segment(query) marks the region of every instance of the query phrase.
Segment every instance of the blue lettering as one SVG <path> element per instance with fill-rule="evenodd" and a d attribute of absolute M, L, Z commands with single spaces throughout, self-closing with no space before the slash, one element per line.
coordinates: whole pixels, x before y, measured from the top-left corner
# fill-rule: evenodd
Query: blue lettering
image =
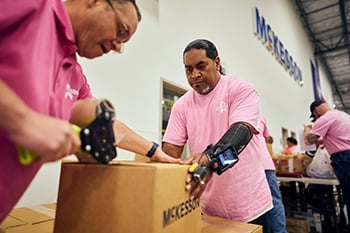
<path fill-rule="evenodd" d="M 293 61 L 293 57 L 291 56 L 289 57 L 290 63 L 290 73 L 293 77 L 294 73 L 295 67 L 295 62 Z"/>
<path fill-rule="evenodd" d="M 266 32 L 265 21 L 264 17 L 262 17 L 260 18 L 259 12 L 257 8 L 255 7 L 256 24 L 256 32 L 264 42 L 265 44 L 266 40 Z"/>
<path fill-rule="evenodd" d="M 279 41 L 277 36 L 276 35 L 272 35 L 274 36 L 273 41 L 274 53 L 277 58 L 279 58 L 280 54 L 279 56 L 278 43 Z"/>
<path fill-rule="evenodd" d="M 289 71 L 290 68 L 290 64 L 288 51 L 286 48 L 285 52 L 286 66 Z"/>
<path fill-rule="evenodd" d="M 265 22 L 265 17 L 261 16 L 257 7 L 254 7 L 255 13 L 253 13 L 255 17 L 255 34 L 261 39 L 262 39 L 265 44 L 266 48 L 270 51 L 286 70 L 298 83 L 301 87 L 303 84 L 302 74 L 301 70 L 296 63 L 293 58 L 288 51 L 275 33 L 272 29 L 270 25 Z"/>
<path fill-rule="evenodd" d="M 284 46 L 282 42 L 280 40 L 279 43 L 280 57 L 279 56 L 280 60 L 281 64 L 282 62 L 282 65 L 285 65 L 284 54 Z"/>
<path fill-rule="evenodd" d="M 270 26 L 271 25 L 267 25 L 267 48 L 271 51 L 273 51 L 272 48 L 273 50 L 273 46 L 272 46 L 274 34 Z"/>

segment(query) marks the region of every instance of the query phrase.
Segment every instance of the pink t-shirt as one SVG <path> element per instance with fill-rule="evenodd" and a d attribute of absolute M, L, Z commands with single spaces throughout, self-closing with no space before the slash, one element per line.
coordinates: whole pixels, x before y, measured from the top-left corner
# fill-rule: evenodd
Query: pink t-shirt
<path fill-rule="evenodd" d="M 69 120 L 72 106 L 77 99 L 92 98 L 91 90 L 76 58 L 75 53 L 77 49 L 71 23 L 66 9 L 62 0 L 51 0 L 19 1 L 5 0 L 1 2 L 0 27 L 0 78 L 30 107 L 40 113 L 63 119 Z M 5 132 L 0 128 L 0 155 L 1 159 L 0 166 L 0 223 L 14 206 L 30 183 L 41 166 L 38 162 L 29 166 L 24 166 L 19 163 L 18 156 L 15 145 L 9 140 Z"/>
<path fill-rule="evenodd" d="M 221 76 L 220 80 L 215 88 L 209 94 L 203 95 L 198 94 L 194 90 L 190 90 L 174 104 L 163 140 L 174 145 L 183 146 L 187 140 L 191 154 L 203 152 L 208 144 L 215 144 L 229 128 L 234 122 L 247 122 L 257 129 L 258 119 L 259 121 L 258 94 L 250 83 L 233 77 L 225 76 Z M 261 161 L 260 150 L 260 145 L 255 135 L 250 142 L 239 156 L 239 161 L 235 166 L 228 170 L 220 176 L 214 174 L 207 186 L 205 191 L 202 196 L 202 210 L 204 214 L 216 216 L 239 221 L 249 221 L 266 212 L 272 206 L 272 201 L 270 192 Z"/>
<path fill-rule="evenodd" d="M 284 147 L 282 151 L 283 154 L 293 154 L 297 152 L 298 146 L 296 145 L 288 146 L 288 145 Z"/>
<path fill-rule="evenodd" d="M 275 167 L 273 161 L 269 152 L 266 145 L 265 138 L 269 136 L 270 135 L 267 126 L 266 120 L 264 116 L 260 112 L 260 117 L 259 134 L 256 135 L 258 138 L 260 144 L 259 149 L 260 147 L 260 152 L 263 166 L 265 170 L 275 170 Z"/>
<path fill-rule="evenodd" d="M 310 133 L 318 135 L 322 137 L 326 148 L 330 155 L 335 153 L 346 150 L 350 150 L 350 115 L 344 112 L 336 110 L 330 110 L 320 117 L 316 121 Z"/>

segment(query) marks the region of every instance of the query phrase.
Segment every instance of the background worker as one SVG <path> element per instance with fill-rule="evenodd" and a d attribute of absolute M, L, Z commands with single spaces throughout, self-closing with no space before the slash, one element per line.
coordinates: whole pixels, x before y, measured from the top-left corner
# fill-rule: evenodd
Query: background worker
<path fill-rule="evenodd" d="M 238 163 L 224 172 L 219 176 L 208 171 L 208 175 L 200 182 L 192 182 L 189 178 L 187 188 L 191 188 L 193 197 L 199 197 L 202 193 L 202 210 L 203 214 L 262 225 L 265 232 L 270 232 L 270 222 L 268 213 L 272 206 L 272 199 L 259 154 L 260 150 L 256 136 L 253 136 L 258 126 L 259 116 L 259 102 L 257 92 L 249 82 L 220 74 L 222 70 L 217 50 L 213 43 L 204 39 L 197 39 L 187 45 L 183 53 L 183 60 L 188 83 L 192 88 L 176 101 L 172 109 L 163 140 L 163 151 L 176 158 L 180 158 L 185 144 L 188 143 L 191 155 L 186 162 L 208 163 L 207 155 L 211 153 L 206 149 L 209 144 L 213 144 L 214 151 L 229 146 L 239 158 Z"/>
<path fill-rule="evenodd" d="M 265 170 L 266 179 L 267 179 L 271 193 L 273 202 L 273 208 L 269 213 L 271 220 L 271 227 L 273 233 L 287 233 L 286 226 L 286 219 L 284 206 L 281 197 L 281 195 L 277 180 L 274 163 L 266 145 L 266 141 L 270 140 L 269 137 L 271 137 L 268 129 L 266 120 L 263 114 L 261 112 L 260 117 L 260 125 L 259 132 L 256 136 L 261 144 L 260 149 L 261 147 L 259 154 L 261 155 L 263 166 Z"/>
<path fill-rule="evenodd" d="M 76 53 L 83 57 L 90 58 L 98 57 L 113 50 L 121 53 L 122 46 L 132 37 L 136 30 L 141 17 L 139 10 L 134 0 L 98 0 L 94 1 L 86 0 L 53 0 L 19 1 L 5 0 L 1 2 L 2 10 L 0 17 L 0 146 L 0 224 L 15 205 L 37 173 L 43 163 L 58 160 L 65 156 L 76 152 L 81 143 L 75 132 L 71 129 L 69 121 L 73 109 L 84 99 L 91 109 L 96 109 L 96 101 L 91 101 L 93 97 L 89 86 L 76 57 Z M 164 153 L 151 142 L 136 134 L 120 122 L 115 120 L 114 127 L 119 147 L 145 155 L 150 151 L 154 152 L 152 159 L 168 162 L 178 162 Z M 27 149 L 37 156 L 38 161 L 28 166 L 21 165 L 18 158 L 17 146 Z M 75 115 L 74 123 L 85 122 L 86 116 Z"/>
<path fill-rule="evenodd" d="M 308 125 L 304 127 L 304 140 L 307 145 L 316 143 L 321 139 L 323 139 L 323 144 L 331 156 L 331 164 L 340 183 L 342 189 L 344 201 L 346 205 L 348 215 L 350 212 L 350 116 L 345 112 L 333 109 L 325 102 L 321 100 L 317 100 L 311 103 L 310 108 L 312 121 L 314 121 L 314 126 Z"/>
<path fill-rule="evenodd" d="M 296 139 L 293 137 L 288 137 L 286 140 L 286 146 L 283 148 L 282 153 L 285 154 L 292 154 L 297 153 L 298 149 L 297 148 L 298 143 Z"/>

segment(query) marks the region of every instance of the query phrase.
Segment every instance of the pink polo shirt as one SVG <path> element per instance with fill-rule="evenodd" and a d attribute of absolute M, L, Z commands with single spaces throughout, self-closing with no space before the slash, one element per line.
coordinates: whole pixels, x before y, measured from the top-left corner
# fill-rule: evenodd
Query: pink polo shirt
<path fill-rule="evenodd" d="M 259 117 L 258 96 L 256 91 L 250 83 L 233 77 L 225 76 L 221 76 L 220 80 L 215 88 L 209 94 L 203 95 L 198 94 L 194 90 L 190 90 L 175 103 L 172 109 L 167 129 L 164 136 L 163 141 L 176 145 L 181 146 L 188 142 L 190 153 L 193 154 L 203 152 L 208 144 L 215 144 L 229 128 L 235 122 L 249 122 L 253 127 L 257 128 Z M 259 143 L 255 135 L 250 142 L 239 156 L 239 161 L 235 166 L 228 170 L 220 176 L 214 174 L 207 186 L 205 191 L 202 196 L 202 210 L 204 214 L 216 216 L 239 221 L 249 221 L 271 209 L 272 203 L 270 191 L 265 176 L 264 169 L 261 163 L 261 158 L 259 154 Z"/>
<path fill-rule="evenodd" d="M 68 14 L 62 0 L 51 0 L 21 1 L 5 0 L 1 2 L 0 27 L 0 78 L 29 106 L 37 112 L 63 119 L 69 120 L 72 106 L 77 99 L 92 98 L 90 88 L 75 55 L 77 49 L 72 28 Z M 24 166 L 19 163 L 15 145 L 9 140 L 5 132 L 0 129 L 0 218 L 0 223 L 15 205 L 42 165 L 36 163 L 29 166 Z"/>
<path fill-rule="evenodd" d="M 322 137 L 326 148 L 330 155 L 335 153 L 346 150 L 350 150 L 350 115 L 344 112 L 336 110 L 331 110 L 326 112 L 326 113 L 316 120 L 314 125 L 310 133 L 318 135 Z"/>

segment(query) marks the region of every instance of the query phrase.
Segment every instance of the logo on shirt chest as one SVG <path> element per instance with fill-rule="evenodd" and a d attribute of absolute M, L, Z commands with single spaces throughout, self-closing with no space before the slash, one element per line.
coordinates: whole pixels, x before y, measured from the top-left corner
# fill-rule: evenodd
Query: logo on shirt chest
<path fill-rule="evenodd" d="M 68 99 L 73 100 L 73 96 L 76 95 L 78 95 L 79 91 L 78 93 L 78 90 L 71 88 L 71 87 L 68 83 L 66 86 L 65 97 L 65 99 L 70 98 Z"/>
<path fill-rule="evenodd" d="M 227 112 L 228 108 L 228 104 L 222 101 L 218 104 L 220 105 L 216 108 L 216 112 L 217 111 L 221 113 L 223 112 Z"/>

